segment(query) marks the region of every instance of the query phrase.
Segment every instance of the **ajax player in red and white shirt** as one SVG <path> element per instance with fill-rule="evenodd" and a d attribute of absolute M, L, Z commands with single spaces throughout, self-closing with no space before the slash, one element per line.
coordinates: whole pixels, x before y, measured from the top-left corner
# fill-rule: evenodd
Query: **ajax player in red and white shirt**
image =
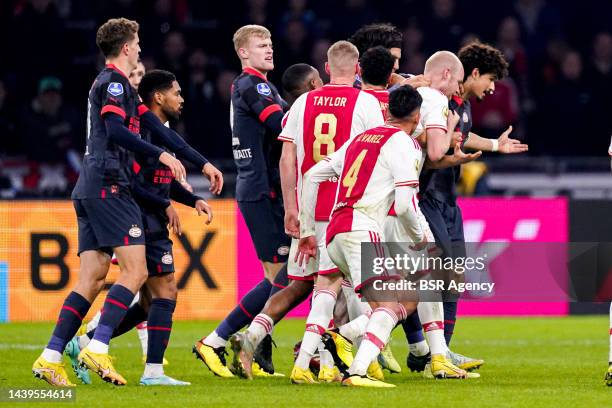
<path fill-rule="evenodd" d="M 297 203 L 302 187 L 303 174 L 320 161 L 337 150 L 346 142 L 367 129 L 383 124 L 384 120 L 377 99 L 351 86 L 358 69 L 358 52 L 355 46 L 346 41 L 340 41 L 330 46 L 326 68 L 330 74 L 331 83 L 302 95 L 293 103 L 278 139 L 284 142 L 280 167 L 286 216 L 285 223 L 287 232 L 295 237 L 299 236 L 297 221 Z M 320 256 L 304 267 L 300 267 L 293 261 L 297 250 L 297 239 L 293 240 L 288 261 L 288 276 L 293 281 L 313 281 L 316 274 L 332 273 L 338 270 L 330 260 L 325 249 L 325 232 L 334 203 L 337 181 L 326 181 L 321 187 L 316 203 L 315 213 L 317 234 L 321 247 Z M 260 312 L 244 335 L 238 336 L 235 342 L 241 364 L 248 376 L 251 351 L 271 329 L 276 322 L 273 317 Z M 312 285 L 292 284 L 288 288 L 278 291 L 292 295 L 283 299 L 287 307 L 303 298 L 312 289 Z M 320 378 L 328 376 L 333 380 L 333 360 L 321 354 L 321 365 Z M 300 354 L 307 353 L 312 356 L 320 342 L 302 344 Z"/>
<path fill-rule="evenodd" d="M 379 102 L 380 108 L 386 121 L 387 117 L 389 97 L 389 92 L 387 88 L 391 77 L 396 59 L 387 49 L 381 46 L 377 46 L 369 49 L 360 57 L 361 78 L 362 82 L 361 89 L 365 92 L 375 96 Z"/>
<path fill-rule="evenodd" d="M 419 109 L 422 99 L 414 89 L 408 86 L 402 86 L 390 94 L 389 117 L 385 125 L 366 131 L 325 160 L 319 163 L 306 174 L 300 204 L 300 242 L 297 263 L 302 264 L 316 254 L 315 224 L 313 210 L 319 184 L 330 177 L 340 176 L 336 202 L 327 231 L 327 248 L 330 257 L 339 268 L 340 273 L 321 276 L 317 283 L 319 291 L 332 294 L 328 300 L 330 307 L 312 310 L 306 325 L 324 327 L 330 319 L 333 306 L 333 295 L 338 292 L 343 276 L 351 281 L 356 291 L 360 291 L 374 310 L 368 322 L 362 342 L 343 382 L 347 386 L 390 387 L 395 386 L 366 376 L 367 368 L 385 345 L 394 326 L 416 308 L 416 301 L 373 301 L 372 280 L 362 281 L 361 258 L 361 242 L 381 242 L 384 220 L 394 200 L 398 203 L 396 207 L 398 218 L 404 223 L 412 242 L 417 242 L 419 247 L 426 244 L 423 229 L 419 222 L 416 198 L 418 183 L 418 169 L 422 157 L 417 143 L 407 134 L 412 132 L 418 123 Z M 397 276 L 382 274 L 379 279 L 401 279 Z M 379 249 L 383 255 L 385 249 L 380 244 Z"/>

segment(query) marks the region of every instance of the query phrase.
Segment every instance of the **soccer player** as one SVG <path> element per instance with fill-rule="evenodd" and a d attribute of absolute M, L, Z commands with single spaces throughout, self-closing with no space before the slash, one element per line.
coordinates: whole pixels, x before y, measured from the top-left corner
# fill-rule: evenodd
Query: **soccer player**
<path fill-rule="evenodd" d="M 506 76 L 508 64 L 500 51 L 491 46 L 476 42 L 465 46 L 459 52 L 458 56 L 464 67 L 465 75 L 459 96 L 453 96 L 449 103 L 449 108 L 460 116 L 460 121 L 455 131 L 460 133 L 462 141 L 459 147 L 480 151 L 498 151 L 506 154 L 521 153 L 528 150 L 528 146 L 508 137 L 513 128 L 508 129 L 497 139 L 485 139 L 471 132 L 472 122 L 471 111 L 469 99 L 475 98 L 480 101 L 495 90 L 495 81 Z M 421 186 L 422 198 L 420 202 L 421 210 L 427 219 L 438 245 L 446 256 L 460 257 L 465 255 L 465 244 L 461 211 L 456 202 L 455 184 L 460 174 L 460 164 L 466 161 L 462 151 L 455 146 L 455 155 L 446 155 L 437 163 L 430 163 L 421 176 Z M 447 301 L 444 302 L 444 333 L 447 344 L 450 345 L 455 324 L 458 297 L 446 292 Z M 449 351 L 448 356 L 454 364 L 463 369 L 470 370 L 480 367 L 485 361 L 468 357 Z M 411 353 L 408 358 L 408 366 L 415 371 L 422 371 L 427 357 L 427 349 L 418 348 L 420 352 Z"/>
<path fill-rule="evenodd" d="M 131 71 L 128 77 L 130 84 L 134 89 L 138 91 L 139 85 L 142 80 L 142 79 L 146 72 L 146 69 L 144 65 L 141 60 L 139 60 L 137 66 L 137 68 Z"/>
<path fill-rule="evenodd" d="M 387 116 L 389 93 L 387 88 L 389 83 L 395 61 L 393 54 L 388 50 L 381 46 L 376 46 L 366 51 L 361 57 L 360 62 L 362 85 L 361 89 L 367 93 L 369 93 L 377 98 L 379 102 L 381 111 L 385 120 Z"/>
<path fill-rule="evenodd" d="M 284 218 L 278 164 L 281 147 L 276 138 L 280 134 L 283 112 L 287 106 L 274 85 L 267 80 L 267 75 L 274 67 L 271 34 L 267 28 L 257 25 L 246 25 L 237 30 L 233 37 L 234 48 L 241 62 L 243 71 L 232 83 L 231 112 L 232 142 L 234 158 L 237 168 L 236 197 L 240 211 L 247 225 L 259 259 L 262 263 L 265 277 L 240 300 L 238 304 L 213 332 L 195 343 L 193 351 L 216 376 L 233 377 L 225 362 L 225 348 L 229 337 L 250 322 L 261 310 L 272 292 L 279 288 L 272 285 L 286 286 L 286 264 L 290 241 L 284 230 L 283 222 Z M 270 374 L 274 372 L 271 357 L 271 338 L 268 338 L 257 362 L 260 367 Z"/>
<path fill-rule="evenodd" d="M 411 241 L 420 246 L 427 244 L 419 218 L 419 209 L 413 203 L 416 197 L 418 182 L 418 171 L 422 158 L 420 146 L 409 135 L 419 122 L 419 108 L 423 98 L 410 86 L 401 86 L 390 94 L 389 105 L 389 116 L 385 124 L 369 130 L 355 138 L 325 160 L 318 163 L 306 174 L 300 204 L 300 240 L 298 254 L 298 264 L 303 265 L 312 256 L 316 256 L 318 244 L 315 235 L 314 208 L 319 184 L 330 177 L 340 177 L 336 202 L 327 231 L 326 242 L 329 255 L 339 269 L 333 274 L 319 276 L 315 296 L 325 298 L 327 304 L 332 304 L 344 275 L 371 305 L 373 312 L 367 324 L 364 337 L 353 361 L 341 384 L 348 386 L 381 387 L 395 387 L 391 385 L 365 375 L 368 367 L 384 346 L 397 322 L 402 320 L 416 308 L 416 302 L 397 294 L 384 300 L 374 297 L 371 289 L 374 281 L 399 278 L 393 270 L 377 279 L 363 279 L 361 267 L 361 242 L 371 242 L 380 245 L 384 220 L 394 200 L 398 217 L 410 235 Z M 331 314 L 331 309 L 314 311 L 314 304 L 309 319 L 313 330 L 319 331 Z M 379 254 L 386 249 L 378 245 Z"/>
<path fill-rule="evenodd" d="M 374 97 L 353 87 L 354 76 L 358 71 L 358 52 L 355 46 L 346 41 L 338 41 L 329 48 L 326 69 L 330 75 L 330 84 L 309 92 L 299 97 L 290 110 L 287 121 L 279 137 L 284 143 L 280 164 L 283 195 L 285 207 L 285 228 L 293 238 L 288 267 L 288 275 L 292 283 L 288 288 L 283 289 L 270 299 L 270 306 L 267 311 L 256 316 L 246 333 L 237 335 L 233 341 L 235 350 L 247 378 L 252 377 L 249 363 L 254 347 L 290 309 L 291 305 L 307 296 L 312 288 L 312 284 L 301 283 L 314 280 L 317 273 L 321 275 L 336 272 L 337 268 L 328 258 L 324 244 L 324 233 L 333 205 L 337 182 L 324 183 L 319 192 L 316 214 L 317 227 L 320 249 L 319 256 L 306 268 L 299 267 L 294 261 L 299 233 L 297 204 L 302 186 L 302 177 L 310 168 L 357 135 L 384 122 L 378 102 Z M 310 359 L 319 345 L 319 340 L 302 342 L 298 359 Z M 320 377 L 333 380 L 333 361 L 322 362 L 322 368 L 319 373 Z M 303 378 L 300 371 L 295 369 L 291 376 L 293 382 L 310 381 L 311 377 Z M 282 301 L 283 308 L 271 306 Z M 315 297 L 312 308 L 317 308 Z"/>
<path fill-rule="evenodd" d="M 79 253 L 81 261 L 78 284 L 65 300 L 49 343 L 31 369 L 35 376 L 57 386 L 73 386 L 66 373 L 61 356 L 67 343 L 75 334 L 94 300 L 102 288 L 110 263 L 110 255 L 113 251 L 117 256 L 121 269 L 118 279 L 108 292 L 100 322 L 92 341 L 79 355 L 79 361 L 100 375 L 104 380 L 122 386 L 127 382 L 114 368 L 107 350 L 111 335 L 124 316 L 135 295 L 146 279 L 146 267 L 142 219 L 140 211 L 133 198 L 131 189 L 133 152 L 156 159 L 169 167 L 174 177 L 182 180 L 185 176 L 185 169 L 177 159 L 163 150 L 140 139 L 138 135 L 141 123 L 147 122 L 151 127 L 162 126 L 157 118 L 152 122 L 146 117 L 147 109 L 140 103 L 125 74 L 136 68 L 139 52 L 138 23 L 122 18 L 109 20 L 98 29 L 96 42 L 106 59 L 106 67 L 97 77 L 89 93 L 87 129 L 87 146 L 80 175 L 72 195 L 77 216 L 79 232 Z"/>
<path fill-rule="evenodd" d="M 167 225 L 177 234 L 181 234 L 181 227 L 178 215 L 170 202 L 170 198 L 185 205 L 195 208 L 199 215 L 208 214 L 207 224 L 212 221 L 212 210 L 205 200 L 192 194 L 171 177 L 166 167 L 144 157 L 136 157 L 139 168 L 138 178 L 134 186 L 134 194 L 142 212 L 145 231 L 147 267 L 149 277 L 141 292 L 141 301 L 130 307 L 121 323 L 113 334 L 114 338 L 147 320 L 151 323 L 146 326 L 149 334 L 145 369 L 140 381 L 140 385 L 188 385 L 189 383 L 176 380 L 164 374 L 163 367 L 163 355 L 168 343 L 172 324 L 172 314 L 176 305 L 177 289 L 174 274 L 172 243 L 169 237 Z M 180 86 L 171 72 L 159 70 L 152 70 L 143 77 L 139 92 L 144 103 L 159 119 L 163 123 L 178 119 L 182 111 L 183 101 Z M 158 140 L 153 133 L 145 129 L 142 133 L 143 139 L 149 142 L 158 144 L 168 152 L 170 148 Z M 90 332 L 77 339 L 80 347 L 85 347 L 94 333 Z"/>
<path fill-rule="evenodd" d="M 323 82 L 317 69 L 308 64 L 302 63 L 297 63 L 287 68 L 283 74 L 281 81 L 283 89 L 285 93 L 285 99 L 290 108 L 296 100 L 303 94 L 312 90 L 317 89 L 323 86 Z M 288 115 L 287 111 L 283 120 L 283 127 L 286 122 Z"/>

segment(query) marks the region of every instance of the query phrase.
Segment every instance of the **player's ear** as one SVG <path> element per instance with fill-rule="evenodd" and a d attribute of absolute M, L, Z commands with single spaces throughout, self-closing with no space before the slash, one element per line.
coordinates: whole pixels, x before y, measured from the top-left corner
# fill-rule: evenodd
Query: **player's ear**
<path fill-rule="evenodd" d="M 330 72 L 329 63 L 327 62 L 325 62 L 325 71 L 329 76 Z"/>
<path fill-rule="evenodd" d="M 238 49 L 238 54 L 241 59 L 247 59 L 248 57 L 248 52 L 244 47 L 243 49 L 242 47 Z"/>
<path fill-rule="evenodd" d="M 355 74 L 360 76 L 361 74 L 361 69 L 359 63 L 358 63 L 356 64 L 355 65 Z"/>
<path fill-rule="evenodd" d="M 163 94 L 160 92 L 155 92 L 154 95 L 154 102 L 159 105 L 162 105 L 163 103 Z"/>
<path fill-rule="evenodd" d="M 480 73 L 478 68 L 474 68 L 472 71 L 471 75 L 474 79 L 478 79 L 480 77 Z"/>

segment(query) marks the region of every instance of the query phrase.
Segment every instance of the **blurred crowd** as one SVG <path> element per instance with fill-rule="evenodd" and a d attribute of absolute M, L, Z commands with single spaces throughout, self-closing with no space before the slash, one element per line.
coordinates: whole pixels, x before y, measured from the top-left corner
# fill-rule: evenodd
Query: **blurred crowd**
<path fill-rule="evenodd" d="M 327 49 L 333 41 L 347 38 L 363 24 L 387 21 L 402 29 L 404 42 L 400 72 L 421 73 L 427 56 L 439 49 L 456 51 L 464 44 L 476 39 L 493 44 L 503 51 L 510 64 L 510 76 L 497 84 L 495 93 L 484 103 L 474 102 L 474 130 L 484 136 L 495 137 L 509 125 L 515 126 L 514 136 L 529 143 L 531 156 L 604 156 L 612 132 L 612 121 L 609 117 L 609 98 L 612 92 L 612 1 L 584 0 L 579 3 L 567 0 L 511 0 L 496 2 L 481 0 L 335 0 L 230 0 L 223 2 L 191 0 L 7 0 L 0 3 L 0 47 L 3 57 L 0 66 L 0 166 L 0 191 L 7 182 L 20 192 L 63 194 L 75 180 L 85 140 L 86 91 L 104 63 L 95 46 L 95 33 L 98 26 L 109 18 L 122 16 L 139 21 L 143 63 L 147 69 L 160 68 L 174 72 L 180 82 L 186 102 L 181 120 L 173 126 L 195 147 L 214 162 L 232 162 L 229 120 L 230 84 L 241 68 L 232 47 L 232 34 L 240 26 L 249 23 L 261 24 L 271 29 L 275 48 L 275 70 L 269 78 L 278 85 L 284 68 L 294 63 L 307 62 L 318 68 L 323 76 Z"/>

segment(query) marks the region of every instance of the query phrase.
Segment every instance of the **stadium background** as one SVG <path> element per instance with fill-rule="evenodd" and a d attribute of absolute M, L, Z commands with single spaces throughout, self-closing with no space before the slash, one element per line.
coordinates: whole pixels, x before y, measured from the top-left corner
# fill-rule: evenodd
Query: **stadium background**
<path fill-rule="evenodd" d="M 513 157 L 486 155 L 479 163 L 465 167 L 460 189 L 466 197 L 463 202 L 468 240 L 611 241 L 612 187 L 606 150 L 612 131 L 608 99 L 612 92 L 612 38 L 609 17 L 612 13 L 612 3 L 588 0 L 582 2 L 534 0 L 504 1 L 494 5 L 483 0 L 396 0 L 280 1 L 250 0 L 219 3 L 190 0 L 115 0 L 105 1 L 65 0 L 4 1 L 0 6 L 0 141 L 0 272 L 0 321 L 51 321 L 78 272 L 74 212 L 67 198 L 77 175 L 84 142 L 85 94 L 103 61 L 95 48 L 95 29 L 109 17 L 125 16 L 141 22 L 142 57 L 147 68 L 163 68 L 176 72 L 187 100 L 181 121 L 173 125 L 186 139 L 224 171 L 226 182 L 222 199 L 210 200 L 215 212 L 214 224 L 206 228 L 190 209 L 180 208 L 186 232 L 175 244 L 178 279 L 182 281 L 177 319 L 220 319 L 262 273 L 233 198 L 235 170 L 231 156 L 229 121 L 229 87 L 240 68 L 230 40 L 235 29 L 246 22 L 264 24 L 272 29 L 276 68 L 269 78 L 277 84 L 284 69 L 294 62 L 310 62 L 324 75 L 325 50 L 334 40 L 345 39 L 364 23 L 389 20 L 405 33 L 401 72 L 419 73 L 428 54 L 439 49 L 455 50 L 475 37 L 502 48 L 510 63 L 510 77 L 498 83 L 496 93 L 483 104 L 474 103 L 474 131 L 493 138 L 512 123 L 514 136 L 530 144 L 530 153 Z M 460 309 L 461 314 L 546 315 L 608 311 L 604 304 L 511 304 L 466 302 Z M 195 173 L 188 179 L 200 193 L 206 194 L 207 181 Z M 305 309 L 293 313 L 301 317 Z"/>

